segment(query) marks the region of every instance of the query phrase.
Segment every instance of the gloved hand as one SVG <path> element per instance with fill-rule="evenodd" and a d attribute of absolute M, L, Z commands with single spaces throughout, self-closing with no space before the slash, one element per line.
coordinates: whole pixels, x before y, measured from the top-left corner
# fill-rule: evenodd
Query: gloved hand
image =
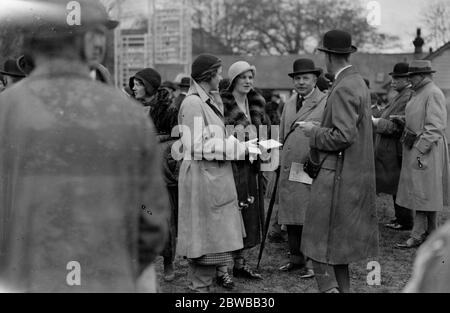
<path fill-rule="evenodd" d="M 373 126 L 376 127 L 378 126 L 380 119 L 381 118 L 376 118 L 372 116 L 372 118 Z"/>
<path fill-rule="evenodd" d="M 244 143 L 244 144 L 246 148 L 246 152 L 248 152 L 250 162 L 253 163 L 253 161 L 257 159 L 258 155 L 259 153 L 260 155 L 260 151 L 257 144 L 258 139 L 256 138 L 245 142 Z"/>

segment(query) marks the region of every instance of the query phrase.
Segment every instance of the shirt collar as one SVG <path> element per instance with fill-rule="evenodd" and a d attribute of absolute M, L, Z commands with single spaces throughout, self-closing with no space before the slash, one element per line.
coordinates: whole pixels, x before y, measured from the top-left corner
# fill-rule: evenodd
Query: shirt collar
<path fill-rule="evenodd" d="M 346 69 L 352 67 L 352 65 L 348 65 L 344 67 L 339 70 L 335 75 L 335 81 L 341 73 Z"/>
<path fill-rule="evenodd" d="M 308 95 L 304 96 L 303 95 L 303 99 L 309 99 L 314 93 L 316 89 L 317 88 L 313 88 L 312 90 Z"/>

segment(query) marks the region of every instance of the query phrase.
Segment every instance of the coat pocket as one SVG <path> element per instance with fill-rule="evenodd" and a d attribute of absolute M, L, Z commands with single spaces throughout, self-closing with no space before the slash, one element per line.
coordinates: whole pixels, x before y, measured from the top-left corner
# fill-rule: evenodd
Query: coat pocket
<path fill-rule="evenodd" d="M 420 153 L 417 149 L 413 148 L 414 154 L 413 152 L 413 157 L 411 161 L 412 162 L 411 167 L 412 165 L 412 169 L 420 171 L 424 171 L 429 168 L 430 157 L 431 153 L 424 154 Z"/>
<path fill-rule="evenodd" d="M 231 166 L 229 163 L 220 164 L 217 162 L 208 162 L 208 164 L 203 164 L 201 172 L 203 177 L 204 186 L 206 194 L 204 196 L 208 204 L 210 204 L 211 208 L 221 208 L 237 200 L 236 189 Z"/>
<path fill-rule="evenodd" d="M 429 167 L 430 158 L 430 154 L 423 155 L 416 149 L 414 149 L 414 153 L 411 162 L 412 162 L 411 166 L 412 170 L 411 172 L 412 190 L 414 196 L 420 199 L 427 200 L 428 198 L 428 191 L 431 185 L 432 181 L 430 178 L 431 173 Z"/>

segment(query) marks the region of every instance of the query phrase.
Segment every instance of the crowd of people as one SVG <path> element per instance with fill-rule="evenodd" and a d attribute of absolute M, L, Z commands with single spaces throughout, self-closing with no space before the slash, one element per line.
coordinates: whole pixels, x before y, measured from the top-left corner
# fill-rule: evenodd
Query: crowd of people
<path fill-rule="evenodd" d="M 398 231 L 410 231 L 410 239 L 395 246 L 400 249 L 418 248 L 432 234 L 433 249 L 425 244 L 421 249 L 424 261 L 417 265 L 408 291 L 448 290 L 448 282 L 429 284 L 439 280 L 438 268 L 450 262 L 430 262 L 433 253 L 445 259 L 448 234 L 438 228 L 437 214 L 449 206 L 450 184 L 446 98 L 433 81 L 431 62 L 420 60 L 393 65 L 391 86 L 398 93 L 385 107 L 374 106 L 368 84 L 351 63 L 351 55 L 357 51 L 348 32 L 337 30 L 327 31 L 318 50 L 323 53 L 326 69 L 318 68 L 311 59 L 299 58 L 286 73 L 292 80 L 294 92 L 284 104 L 279 94 L 264 94 L 255 87 L 257 68 L 244 61 L 238 61 L 225 70 L 219 57 L 204 53 L 193 60 L 190 76 L 183 77 L 176 83 L 164 81 L 156 69 L 146 68 L 137 72 L 122 91 L 112 87 L 110 73 L 101 63 L 105 53 L 106 30 L 117 26 L 97 1 L 83 1 L 83 27 L 72 28 L 61 13 L 60 20 L 37 14 L 28 20 L 23 57 L 6 61 L 0 73 L 0 286 L 13 291 L 118 291 L 155 290 L 155 281 L 138 280 L 144 273 L 153 278 L 155 258 L 160 254 L 164 260 L 164 281 L 175 280 L 175 258 L 177 254 L 189 261 L 188 286 L 193 292 L 209 292 L 214 283 L 227 290 L 235 289 L 235 279 L 263 280 L 264 275 L 251 266 L 249 249 L 259 246 L 265 238 L 266 212 L 263 199 L 270 196 L 279 204 L 271 238 L 286 228 L 290 259 L 278 269 L 284 272 L 298 272 L 299 279 L 316 279 L 318 290 L 325 293 L 345 293 L 350 291 L 349 264 L 378 256 L 379 230 L 375 198 L 380 193 L 392 195 L 396 218 L 385 226 Z M 263 148 L 258 142 L 279 135 L 262 131 L 279 125 L 280 157 L 277 168 L 269 171 L 263 165 L 275 157 L 272 150 Z M 67 284 L 67 264 L 74 261 L 81 263 L 83 277 L 80 285 Z M 434 263 L 432 273 L 428 275 L 423 265 Z"/>

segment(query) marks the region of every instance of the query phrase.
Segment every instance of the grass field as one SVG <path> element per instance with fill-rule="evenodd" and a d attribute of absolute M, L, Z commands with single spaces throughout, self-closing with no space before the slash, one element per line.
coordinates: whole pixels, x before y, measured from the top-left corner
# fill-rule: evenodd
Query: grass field
<path fill-rule="evenodd" d="M 365 293 L 392 293 L 401 292 L 408 281 L 410 277 L 416 249 L 406 250 L 394 249 L 395 243 L 408 239 L 409 232 L 401 232 L 390 230 L 381 225 L 386 222 L 391 220 L 394 214 L 392 200 L 388 195 L 377 198 L 377 206 L 380 225 L 380 256 L 376 258 L 357 263 L 351 265 L 351 276 L 352 292 Z M 295 273 L 279 273 L 278 268 L 288 260 L 288 248 L 287 243 L 273 243 L 267 242 L 261 265 L 260 272 L 265 279 L 261 281 L 254 281 L 234 279 L 236 287 L 233 293 L 313 293 L 317 292 L 315 279 L 302 280 Z M 162 278 L 162 258 L 158 258 L 157 269 L 160 283 L 161 291 L 167 293 L 184 293 L 189 291 L 187 287 L 187 275 L 188 265 L 187 261 L 180 258 L 176 260 L 176 280 L 167 284 Z M 377 261 L 381 266 L 381 286 L 368 286 L 367 281 L 367 276 L 371 270 L 367 270 L 367 264 L 371 261 Z M 259 246 L 249 252 L 248 261 L 252 266 L 256 265 Z M 220 287 L 214 287 L 211 292 L 228 292 Z M 441 223 L 450 216 L 449 215 L 440 215 Z"/>

